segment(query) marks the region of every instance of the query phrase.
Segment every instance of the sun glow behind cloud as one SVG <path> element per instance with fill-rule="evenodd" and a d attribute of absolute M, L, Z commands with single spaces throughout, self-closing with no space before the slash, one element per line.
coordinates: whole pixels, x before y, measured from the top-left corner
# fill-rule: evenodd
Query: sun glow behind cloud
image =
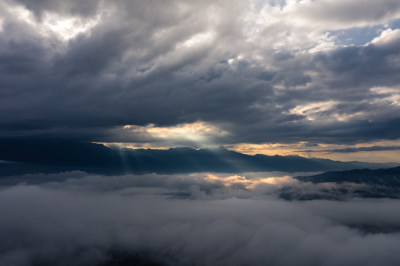
<path fill-rule="evenodd" d="M 89 32 L 91 28 L 93 28 L 98 22 L 99 18 L 85 21 L 81 19 L 73 17 L 61 17 L 55 14 L 48 13 L 45 18 L 41 26 L 49 30 L 60 39 L 64 41 L 67 41 L 74 38 L 80 34 Z"/>
<path fill-rule="evenodd" d="M 217 127 L 209 125 L 203 122 L 196 122 L 194 123 L 188 123 L 180 125 L 168 127 L 157 127 L 153 125 L 149 125 L 145 130 L 149 135 L 156 138 L 165 139 L 186 139 L 197 142 L 207 142 L 207 136 L 215 134 L 224 135 L 228 134 L 227 132 L 217 129 Z M 132 129 L 133 133 L 144 130 L 136 127 Z"/>
<path fill-rule="evenodd" d="M 93 27 L 100 21 L 100 15 L 89 18 L 84 18 L 76 16 L 69 16 L 61 15 L 57 13 L 48 11 L 44 13 L 40 19 L 35 17 L 33 13 L 22 5 L 18 5 L 4 4 L 7 11 L 14 16 L 31 27 L 35 32 L 39 33 L 42 37 L 50 39 L 57 39 L 65 43 L 81 34 L 88 34 Z M 0 24 L 0 31 L 1 29 L 1 22 Z"/>
<path fill-rule="evenodd" d="M 115 145 L 130 148 L 149 148 L 166 149 L 172 147 L 182 146 L 197 147 L 204 147 L 218 145 L 216 139 L 229 136 L 229 132 L 211 124 L 199 121 L 196 122 L 180 124 L 173 126 L 157 126 L 153 124 L 150 124 L 146 126 L 126 125 L 115 129 L 113 134 L 116 136 L 120 136 L 128 141 L 122 142 L 104 142 L 101 144 L 110 145 Z M 129 141 L 131 138 L 134 141 Z"/>
<path fill-rule="evenodd" d="M 344 161 L 353 161 L 355 160 L 369 162 L 400 162 L 400 150 L 393 147 L 400 147 L 400 140 L 387 141 L 363 142 L 356 144 L 331 144 L 302 141 L 294 143 L 244 143 L 228 144 L 231 133 L 219 126 L 199 121 L 197 122 L 180 124 L 173 126 L 157 126 L 153 124 L 145 126 L 126 125 L 114 130 L 113 134 L 125 140 L 122 142 L 95 142 L 108 146 L 115 146 L 136 149 L 168 149 L 174 147 L 211 148 L 221 147 L 238 152 L 251 155 L 260 154 L 271 156 L 278 155 L 282 156 L 295 155 L 305 157 L 323 158 Z M 312 116 L 319 112 L 324 112 L 336 104 L 336 102 L 327 102 L 298 107 L 294 110 L 300 114 Z M 344 122 L 351 117 L 339 117 L 333 114 L 334 118 L 339 121 Z M 372 90 L 381 93 L 386 92 L 388 89 L 376 89 Z"/>

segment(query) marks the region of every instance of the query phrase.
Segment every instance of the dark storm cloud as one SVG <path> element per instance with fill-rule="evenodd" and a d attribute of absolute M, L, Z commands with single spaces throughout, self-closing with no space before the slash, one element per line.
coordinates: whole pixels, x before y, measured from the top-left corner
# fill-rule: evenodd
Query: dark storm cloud
<path fill-rule="evenodd" d="M 216 140 L 221 143 L 254 142 L 296 142 L 306 139 L 312 142 L 335 142 L 367 141 L 377 139 L 394 139 L 399 138 L 398 105 L 369 89 L 379 86 L 396 87 L 399 82 L 398 72 L 399 42 L 398 34 L 393 31 L 389 41 L 354 47 L 336 47 L 330 51 L 300 53 L 285 46 L 277 50 L 272 45 L 283 38 L 279 32 L 284 30 L 296 32 L 296 27 L 284 24 L 276 28 L 267 27 L 262 30 L 275 41 L 252 43 L 252 31 L 256 26 L 249 18 L 254 10 L 242 1 L 189 3 L 180 1 L 120 1 L 111 3 L 100 1 L 33 1 L 7 1 L 3 6 L 0 39 L 1 84 L 0 121 L 2 136 L 33 135 L 43 137 L 66 137 L 100 141 L 127 141 L 136 142 L 153 141 L 134 134 L 128 136 L 117 130 L 124 125 L 146 125 L 150 123 L 165 126 L 202 121 L 216 125 L 232 133 Z M 70 17 L 77 19 L 78 26 L 93 23 L 90 29 L 66 41 L 43 25 L 50 15 L 56 16 L 55 21 Z M 368 16 L 357 15 L 353 23 L 376 23 L 396 16 L 398 5 L 392 1 L 385 1 L 375 12 L 372 4 L 367 6 Z M 336 100 L 330 108 L 304 113 L 294 111 L 297 107 Z M 320 4 L 314 9 L 299 9 L 298 17 L 311 12 L 320 15 L 326 13 Z M 32 12 L 25 20 L 18 17 L 18 4 Z M 310 40 L 298 37 L 297 41 L 306 48 Z M 337 10 L 341 10 L 347 5 L 341 2 Z M 330 9 L 334 18 L 340 13 Z M 387 15 L 383 10 L 392 10 Z"/>
<path fill-rule="evenodd" d="M 268 124 L 254 124 L 243 130 L 243 134 L 253 132 L 253 141 L 261 142 L 265 139 L 271 139 L 275 141 L 296 141 L 298 135 L 312 141 L 333 143 L 340 142 L 366 141 L 379 138 L 396 139 L 399 135 L 399 129 L 398 105 L 389 97 L 400 92 L 396 85 L 400 82 L 398 74 L 400 70 L 398 64 L 394 63 L 400 56 L 399 49 L 400 39 L 398 33 L 386 43 L 380 44 L 371 43 L 367 46 L 342 48 L 327 52 L 320 52 L 315 55 L 295 57 L 277 64 L 285 71 L 286 79 L 291 79 L 289 83 L 285 80 L 286 91 L 276 91 L 271 99 L 282 105 L 281 109 L 270 106 L 270 110 L 275 111 L 275 119 L 270 120 Z M 291 114 L 286 112 L 295 107 L 315 103 L 323 103 L 329 101 L 337 101 L 331 108 L 317 110 L 310 107 L 310 112 L 313 117 L 312 121 L 306 119 L 309 114 Z M 311 81 L 311 85 L 307 89 L 297 90 L 290 89 L 297 84 L 291 82 L 295 81 L 300 85 Z M 393 88 L 391 92 L 383 93 L 377 93 L 370 89 L 376 87 L 382 87 Z M 295 78 L 303 72 L 311 71 L 319 74 L 311 80 L 306 76 Z M 288 72 L 295 66 L 295 73 Z M 338 121 L 334 116 L 344 118 Z M 346 118 L 349 114 L 350 118 Z"/>
<path fill-rule="evenodd" d="M 74 1 L 76 0 L 68 1 L 59 1 L 41 0 L 35 1 L 19 0 L 14 1 L 20 3 L 28 9 L 32 11 L 39 19 L 44 15 L 43 13 L 48 11 L 53 12 L 65 14 L 70 14 L 74 15 L 87 16 L 95 15 L 98 8 L 102 1 L 96 0 L 92 0 L 81 2 L 83 1 Z"/>
<path fill-rule="evenodd" d="M 388 43 L 378 44 L 373 43 L 363 47 L 350 47 L 339 49 L 333 52 L 316 56 L 314 63 L 323 68 L 336 77 L 336 79 L 332 79 L 328 85 L 345 89 L 351 88 L 366 89 L 376 86 L 397 86 L 400 78 L 395 75 L 399 70 L 399 65 L 392 62 L 400 56 L 400 51 L 399 47 L 400 39 L 400 35 L 396 34 Z"/>
<path fill-rule="evenodd" d="M 400 218 L 396 211 L 400 204 L 398 200 L 378 200 L 320 201 L 290 202 L 278 200 L 273 196 L 281 185 L 266 184 L 252 190 L 244 190 L 225 175 L 214 181 L 204 179 L 204 175 L 192 175 L 158 176 L 154 175 L 109 177 L 99 176 L 86 176 L 81 172 L 59 174 L 58 180 L 68 178 L 67 180 L 36 185 L 23 185 L 2 187 L 0 191 L 0 231 L 3 239 L 0 245 L 0 264 L 5 265 L 21 266 L 36 265 L 101 265 L 109 263 L 122 263 L 123 259 L 138 262 L 148 261 L 165 265 L 367 265 L 396 265 L 400 262 L 398 225 Z M 308 185 L 308 191 L 323 191 L 324 187 Z M 229 181 L 230 187 L 223 186 Z M 57 179 L 55 175 L 47 178 Z"/>
<path fill-rule="evenodd" d="M 128 124 L 146 124 L 152 122 L 160 124 L 171 124 L 181 121 L 194 121 L 205 117 L 204 108 L 218 109 L 221 101 L 232 111 L 239 113 L 233 106 L 247 97 L 251 103 L 258 96 L 253 93 L 247 94 L 236 89 L 230 92 L 229 98 L 225 98 L 227 88 L 237 84 L 227 79 L 219 80 L 217 84 L 203 87 L 204 80 L 211 80 L 226 68 L 226 62 L 205 70 L 206 74 L 199 73 L 200 77 L 181 77 L 176 72 L 188 65 L 196 64 L 206 52 L 203 48 L 181 54 L 174 47 L 177 41 L 191 36 L 191 31 L 200 27 L 194 24 L 198 18 L 186 18 L 187 13 L 175 18 L 174 6 L 162 5 L 164 18 L 157 8 L 153 11 L 147 10 L 147 5 L 130 3 L 126 8 L 134 13 L 127 12 L 121 7 L 120 18 L 109 18 L 93 28 L 90 36 L 80 36 L 70 42 L 63 53 L 54 53 L 51 48 L 43 44 L 41 38 L 34 33 L 24 36 L 9 33 L 17 26 L 26 31 L 23 24 L 19 25 L 11 20 L 5 22 L 3 36 L 4 63 L 7 72 L 2 75 L 3 84 L 9 85 L 1 89 L 7 97 L 3 98 L 2 109 L 10 115 L 1 120 L 4 126 L 21 130 L 26 126 L 27 134 L 33 133 L 30 128 L 35 127 L 61 135 L 63 130 L 71 131 L 74 126 L 79 126 L 75 133 L 79 135 L 82 127 L 100 126 L 104 127 Z M 166 61 L 149 70 L 146 76 L 142 78 L 141 71 L 134 71 L 143 67 L 140 63 L 151 64 L 152 57 L 164 56 L 167 54 Z M 159 40 L 154 40 L 154 35 L 157 30 L 166 30 L 168 35 Z M 192 23 L 187 28 L 174 25 L 177 21 L 184 22 L 186 19 Z M 32 64 L 23 65 L 24 73 L 15 70 L 11 73 L 13 65 L 22 66 L 23 62 Z M 133 53 L 127 60 L 122 56 L 126 53 Z M 169 59 L 168 52 L 176 52 Z M 204 99 L 203 104 L 194 99 Z M 102 132 L 97 127 L 93 131 Z M 43 69 L 39 74 L 37 70 Z M 239 83 L 245 84 L 246 80 Z M 127 19 L 125 23 L 120 22 Z"/>

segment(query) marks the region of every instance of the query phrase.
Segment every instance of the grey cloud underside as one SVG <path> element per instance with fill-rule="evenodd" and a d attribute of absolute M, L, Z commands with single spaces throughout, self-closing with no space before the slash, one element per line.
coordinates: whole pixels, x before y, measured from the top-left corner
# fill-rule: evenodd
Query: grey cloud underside
<path fill-rule="evenodd" d="M 341 149 L 321 150 L 304 150 L 301 152 L 319 152 L 338 153 L 350 153 L 368 151 L 393 151 L 400 150 L 400 146 L 373 146 L 369 147 L 365 147 L 347 148 Z"/>
<path fill-rule="evenodd" d="M 32 11 L 38 21 L 43 20 L 44 14 L 49 11 L 68 16 L 79 16 L 83 19 L 94 19 L 98 14 L 101 19 L 90 31 L 90 35 L 82 34 L 65 44 L 57 40 L 45 38 L 5 11 L 0 40 L 0 82 L 1 86 L 0 111 L 0 135 L 5 136 L 32 135 L 44 137 L 66 137 L 102 141 L 143 141 L 140 137 L 115 134 L 114 128 L 128 124 L 141 125 L 152 123 L 159 125 L 171 125 L 201 120 L 218 125 L 229 131 L 231 135 L 219 138 L 220 143 L 254 142 L 296 142 L 301 140 L 330 143 L 394 139 L 399 137 L 400 114 L 398 106 L 382 101 L 383 95 L 370 91 L 371 87 L 381 86 L 398 87 L 399 79 L 400 38 L 386 45 L 370 44 L 366 46 L 346 47 L 318 53 L 297 53 L 286 46 L 278 52 L 269 43 L 252 45 L 245 42 L 247 34 L 243 27 L 243 10 L 249 9 L 242 1 L 193 3 L 174 1 L 161 2 L 121 1 L 110 3 L 99 1 L 67 1 L 17 1 Z M 317 112 L 314 120 L 308 120 L 305 114 L 290 113 L 296 106 L 325 101 L 338 101 L 331 109 Z M 396 13 L 399 8 L 398 2 L 386 1 L 374 14 L 372 8 L 364 18 L 357 16 L 355 20 L 382 21 Z M 188 48 L 179 46 L 195 34 L 210 30 L 214 32 L 213 40 Z M 361 115 L 342 121 L 329 119 L 335 114 L 345 116 L 359 112 Z M 206 15 L 211 10 L 219 14 L 217 22 Z M 261 61 L 250 55 L 255 51 L 262 55 Z M 236 58 L 234 64 L 228 63 L 231 58 Z M 343 13 L 346 20 L 352 18 Z"/>
<path fill-rule="evenodd" d="M 82 172 L 70 172 L 60 174 L 23 176 L 18 178 L 34 181 L 29 185 L 25 184 L 2 186 L 0 192 L 0 231 L 2 238 L 0 245 L 0 264 L 5 265 L 21 266 L 40 265 L 132 265 L 331 265 L 396 265 L 400 263 L 399 251 L 399 227 L 400 217 L 397 212 L 400 202 L 396 200 L 349 199 L 342 201 L 282 201 L 276 197 L 283 185 L 264 184 L 253 190 L 247 190 L 238 185 L 229 187 L 223 186 L 223 177 L 218 181 L 207 180 L 205 175 L 176 175 L 160 176 L 156 175 L 107 177 L 89 175 Z M 302 186 L 297 184 L 298 192 L 327 194 L 327 187 L 307 183 Z"/>
<path fill-rule="evenodd" d="M 399 6 L 397 1 L 393 0 L 385 1 L 384 4 L 378 2 L 357 0 L 353 1 L 348 1 L 340 0 L 335 2 L 323 1 L 317 1 L 313 4 L 303 5 L 305 6 L 298 11 L 305 16 L 312 16 L 316 17 L 320 20 L 325 21 L 332 24 L 331 28 L 341 24 L 354 23 L 360 25 L 367 24 L 371 21 L 382 22 L 386 19 L 394 15 L 398 15 L 399 11 Z"/>

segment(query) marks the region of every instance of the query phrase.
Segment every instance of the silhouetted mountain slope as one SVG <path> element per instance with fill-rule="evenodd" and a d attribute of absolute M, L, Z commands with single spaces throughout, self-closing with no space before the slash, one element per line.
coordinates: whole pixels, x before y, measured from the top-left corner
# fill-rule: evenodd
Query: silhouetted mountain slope
<path fill-rule="evenodd" d="M 55 140 L 0 139 L 0 160 L 15 162 L 20 164 L 0 163 L 1 175 L 19 174 L 23 172 L 47 172 L 71 170 L 79 170 L 96 173 L 107 174 L 140 173 L 146 173 L 150 172 L 163 173 L 216 172 L 272 171 L 283 171 L 287 172 L 345 170 L 363 167 L 375 168 L 386 166 L 382 164 L 374 164 L 355 162 L 342 162 L 323 159 L 310 159 L 297 156 L 283 156 L 249 155 L 227 150 L 223 148 L 213 149 L 172 148 L 168 150 L 142 149 L 127 149 L 111 148 L 98 144 L 73 141 Z"/>
<path fill-rule="evenodd" d="M 400 167 L 394 167 L 396 168 L 381 169 L 377 169 L 373 170 L 369 169 L 358 169 L 346 171 L 338 171 L 328 172 L 316 175 L 310 176 L 303 176 L 295 177 L 299 180 L 303 181 L 307 181 L 315 183 L 321 183 L 328 182 L 341 183 L 348 182 L 360 184 L 371 184 L 376 185 L 395 186 L 400 187 Z"/>
<path fill-rule="evenodd" d="M 283 191 L 283 197 L 290 199 L 294 198 L 299 199 L 340 199 L 348 197 L 386 198 L 400 198 L 400 167 L 394 168 L 372 170 L 368 169 L 360 169 L 345 171 L 340 171 L 328 172 L 321 174 L 310 176 L 299 176 L 294 178 L 304 182 L 311 182 L 315 184 L 328 183 L 333 183 L 336 185 L 332 188 L 326 187 L 323 192 L 319 191 L 315 193 L 313 192 L 307 194 L 293 190 L 287 189 L 287 191 Z"/>

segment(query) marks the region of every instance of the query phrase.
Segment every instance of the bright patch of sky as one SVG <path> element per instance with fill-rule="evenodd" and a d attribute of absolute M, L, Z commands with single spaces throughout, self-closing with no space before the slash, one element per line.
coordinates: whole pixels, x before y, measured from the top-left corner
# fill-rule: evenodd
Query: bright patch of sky
<path fill-rule="evenodd" d="M 375 38 L 380 36 L 381 32 L 389 28 L 393 30 L 400 28 L 400 19 L 398 19 L 382 25 L 371 26 L 367 27 L 360 27 L 348 29 L 329 31 L 326 33 L 335 38 L 335 43 L 340 46 L 358 46 L 367 44 Z"/>

